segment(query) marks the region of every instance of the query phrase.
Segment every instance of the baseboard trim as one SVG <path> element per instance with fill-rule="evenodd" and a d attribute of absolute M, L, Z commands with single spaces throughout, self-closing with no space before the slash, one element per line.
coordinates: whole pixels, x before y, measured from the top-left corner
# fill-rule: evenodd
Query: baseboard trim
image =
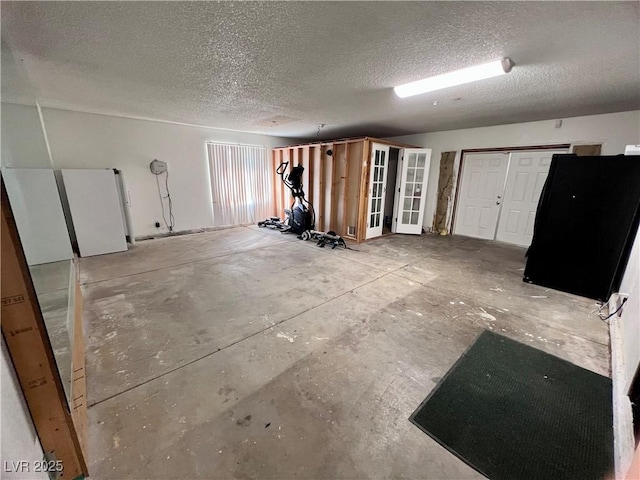
<path fill-rule="evenodd" d="M 202 233 L 214 231 L 224 230 L 241 227 L 248 226 L 246 225 L 237 225 L 233 226 L 209 227 L 195 229 L 185 230 L 170 232 L 161 232 L 156 234 L 150 235 L 135 236 L 135 241 L 141 241 L 148 240 L 171 237 L 180 236 L 198 233 Z"/>

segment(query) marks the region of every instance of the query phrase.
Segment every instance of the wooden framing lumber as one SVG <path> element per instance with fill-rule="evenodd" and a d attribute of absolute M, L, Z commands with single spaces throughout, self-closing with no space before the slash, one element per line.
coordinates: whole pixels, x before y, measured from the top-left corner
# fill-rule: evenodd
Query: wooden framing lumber
<path fill-rule="evenodd" d="M 316 159 L 315 155 L 316 147 L 308 146 L 306 154 L 308 158 L 308 186 L 307 188 L 308 198 L 315 211 L 315 206 L 316 202 L 315 195 L 316 191 L 317 191 L 315 183 L 316 183 L 316 178 L 314 174 L 316 167 Z"/>
<path fill-rule="evenodd" d="M 336 180 L 336 158 L 337 156 L 336 145 L 332 145 L 331 166 L 331 191 L 329 197 L 331 200 L 330 206 L 329 227 L 327 230 L 333 230 L 335 227 L 336 217 L 337 212 L 336 211 L 337 201 L 334 201 L 335 197 L 334 193 L 336 189 L 335 190 Z"/>
<path fill-rule="evenodd" d="M 302 162 L 304 169 L 303 184 L 307 194 L 307 198 L 312 199 L 313 187 L 311 180 L 313 178 L 311 174 L 311 170 L 312 160 L 310 154 L 310 146 L 306 146 L 302 148 Z"/>
<path fill-rule="evenodd" d="M 364 241 L 366 236 L 368 190 L 370 166 L 371 148 L 371 140 L 365 140 L 363 145 L 362 160 L 360 183 L 360 194 L 358 208 L 357 242 L 361 242 Z"/>
<path fill-rule="evenodd" d="M 82 295 L 77 268 L 74 261 L 75 277 L 75 298 L 74 311 L 73 334 L 72 368 L 71 407 L 71 413 L 80 441 L 80 445 L 86 459 L 86 455 L 87 411 L 86 383 L 85 364 L 85 354 L 83 329 L 82 308 L 83 304 Z"/>
<path fill-rule="evenodd" d="M 399 148 L 422 148 L 415 145 L 405 144 L 398 142 L 378 138 L 374 137 L 355 137 L 351 138 L 338 139 L 329 141 L 321 141 L 304 144 L 291 145 L 287 147 L 280 147 L 283 148 L 288 148 L 290 149 L 307 145 L 314 145 L 327 146 L 331 147 L 335 145 L 339 145 L 347 143 L 353 143 L 366 141 L 370 141 L 387 145 L 393 146 Z"/>
<path fill-rule="evenodd" d="M 289 195 L 285 186 L 280 182 L 281 187 L 282 207 L 282 212 L 284 212 L 284 208 L 289 208 L 290 201 L 288 203 Z M 287 172 L 290 171 L 292 158 L 292 153 L 290 149 L 284 149 L 283 152 L 283 156 L 281 160 L 284 162 L 289 162 L 289 165 L 287 167 Z M 282 219 L 284 214 L 285 213 L 280 213 Z M 279 177 L 277 181 L 280 181 Z"/>
<path fill-rule="evenodd" d="M 343 187 L 342 194 L 343 198 L 342 209 L 342 223 L 340 233 L 343 236 L 347 234 L 347 229 L 348 221 L 347 223 L 348 203 L 348 194 L 349 172 L 349 157 L 350 147 L 351 143 L 345 143 L 345 155 L 344 159 L 345 167 L 343 179 Z"/>
<path fill-rule="evenodd" d="M 279 206 L 279 192 L 277 175 L 275 172 L 278 164 L 277 159 L 280 151 L 276 149 L 272 149 L 272 174 L 273 196 L 272 200 L 273 202 L 273 209 L 271 215 L 278 216 Z"/>
<path fill-rule="evenodd" d="M 320 153 L 319 162 L 319 187 L 318 206 L 319 210 L 318 219 L 318 224 L 317 228 L 320 230 L 324 230 L 325 208 L 326 189 L 325 174 L 326 148 L 322 146 L 319 146 L 318 149 Z"/>
<path fill-rule="evenodd" d="M 71 415 L 41 312 L 3 183 L 1 190 L 1 298 L 1 329 L 37 433 L 44 451 L 53 453 L 63 464 L 63 478 L 74 478 L 88 474 L 86 461 L 74 421 Z"/>
<path fill-rule="evenodd" d="M 288 172 L 294 166 L 300 164 L 305 168 L 303 180 L 307 197 L 314 207 L 316 218 L 316 229 L 325 231 L 332 230 L 346 237 L 350 226 L 356 227 L 354 234 L 348 236 L 359 242 L 364 241 L 366 236 L 368 190 L 370 181 L 370 160 L 372 144 L 379 143 L 400 149 L 414 147 L 400 143 L 371 137 L 358 137 L 360 138 L 342 139 L 329 142 L 323 141 L 297 145 L 275 149 L 274 168 L 282 161 L 289 161 Z M 280 194 L 280 206 L 278 216 L 284 208 L 289 208 L 291 202 L 286 188 L 282 187 L 278 178 L 277 195 Z M 332 150 L 332 156 L 327 155 L 328 150 Z"/>

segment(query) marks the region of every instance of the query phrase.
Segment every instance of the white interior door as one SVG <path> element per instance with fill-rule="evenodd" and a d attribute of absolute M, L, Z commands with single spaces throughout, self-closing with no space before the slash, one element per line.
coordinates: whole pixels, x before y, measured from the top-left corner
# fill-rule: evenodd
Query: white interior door
<path fill-rule="evenodd" d="M 3 169 L 2 173 L 18 231 L 28 265 L 33 265 L 64 260 L 73 258 L 71 243 L 53 170 L 49 169 Z"/>
<path fill-rule="evenodd" d="M 547 177 L 553 154 L 560 153 L 566 153 L 566 150 L 541 150 L 543 151 L 520 152 L 511 153 L 503 204 L 497 231 L 497 240 L 523 246 L 529 246 L 531 242 L 536 211 L 541 192 Z"/>
<path fill-rule="evenodd" d="M 373 143 L 370 161 L 370 173 L 368 197 L 368 206 L 367 225 L 365 238 L 368 239 L 382 235 L 383 227 L 383 217 L 387 175 L 388 171 L 388 166 L 389 146 Z"/>
<path fill-rule="evenodd" d="M 127 250 L 123 217 L 114 171 L 109 169 L 72 169 L 61 170 L 80 254 L 83 257 Z"/>
<path fill-rule="evenodd" d="M 392 225 L 392 233 L 421 234 L 426 203 L 426 188 L 428 179 L 431 155 L 431 149 L 404 149 L 398 167 L 398 173 L 396 185 L 398 192 L 394 207 L 394 219 Z"/>
<path fill-rule="evenodd" d="M 498 221 L 509 161 L 509 153 L 495 152 L 497 153 L 484 153 L 466 154 L 464 158 L 462 176 L 458 198 L 454 231 L 455 234 L 485 239 L 494 239 Z"/>

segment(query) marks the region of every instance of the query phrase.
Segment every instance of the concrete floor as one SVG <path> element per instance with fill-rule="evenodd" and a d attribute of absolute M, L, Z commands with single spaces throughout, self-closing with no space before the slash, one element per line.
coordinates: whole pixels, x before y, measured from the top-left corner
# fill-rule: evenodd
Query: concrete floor
<path fill-rule="evenodd" d="M 81 260 L 87 342 L 90 474 L 96 479 L 235 478 L 382 478 L 472 479 L 484 478 L 411 424 L 407 418 L 483 329 L 491 329 L 602 374 L 609 375 L 608 327 L 593 315 L 594 301 L 523 283 L 524 249 L 460 237 L 392 235 L 354 246 L 358 251 L 321 249 L 278 232 L 248 227 L 142 242 L 127 252 Z"/>

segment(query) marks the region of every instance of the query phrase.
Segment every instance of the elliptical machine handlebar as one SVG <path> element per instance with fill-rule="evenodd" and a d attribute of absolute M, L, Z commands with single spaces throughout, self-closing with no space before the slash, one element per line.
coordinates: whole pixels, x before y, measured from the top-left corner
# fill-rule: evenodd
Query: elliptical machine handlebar
<path fill-rule="evenodd" d="M 278 167 L 277 166 L 276 173 L 282 177 L 285 173 L 289 163 L 287 160 L 286 162 L 282 162 Z"/>
<path fill-rule="evenodd" d="M 302 183 L 302 179 L 304 168 L 300 165 L 294 166 L 288 174 L 287 173 L 289 162 L 285 161 L 280 164 L 276 170 L 276 174 L 280 176 L 282 181 L 291 191 L 294 198 L 300 198 L 306 201 Z"/>

